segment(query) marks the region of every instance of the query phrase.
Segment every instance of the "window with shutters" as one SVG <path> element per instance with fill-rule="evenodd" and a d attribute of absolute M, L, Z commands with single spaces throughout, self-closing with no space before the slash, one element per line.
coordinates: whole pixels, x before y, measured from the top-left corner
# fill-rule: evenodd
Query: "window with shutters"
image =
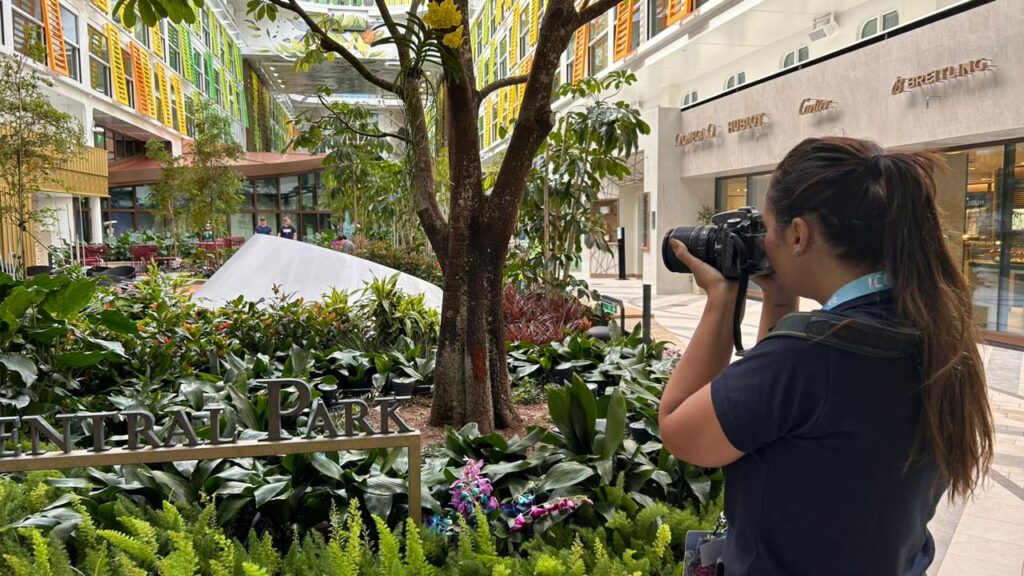
<path fill-rule="evenodd" d="M 652 38 L 666 28 L 667 24 L 667 9 L 666 4 L 667 0 L 647 0 L 647 19 L 648 37 Z"/>
<path fill-rule="evenodd" d="M 530 43 L 531 27 L 531 11 L 529 7 L 532 3 L 520 11 L 518 30 L 519 34 L 518 49 L 518 60 L 522 61 L 528 54 L 532 47 Z"/>
<path fill-rule="evenodd" d="M 211 88 L 211 97 L 214 103 L 216 103 L 219 107 L 223 105 L 220 87 L 220 70 L 214 67 L 211 70 L 210 84 Z"/>
<path fill-rule="evenodd" d="M 150 45 L 149 33 L 149 29 L 142 21 L 140 17 L 136 21 L 133 31 L 134 36 L 137 41 L 148 49 Z"/>
<path fill-rule="evenodd" d="M 209 14 L 205 9 L 199 9 L 201 25 L 201 32 L 205 46 L 209 49 L 212 45 L 212 39 L 210 27 Z"/>
<path fill-rule="evenodd" d="M 693 91 L 686 94 L 683 99 L 682 106 L 687 106 L 696 103 L 698 99 L 697 91 Z"/>
<path fill-rule="evenodd" d="M 127 63 L 132 63 L 131 55 L 128 51 L 121 48 L 122 58 L 122 62 L 126 63 L 124 67 L 126 84 L 128 97 L 128 107 L 136 108 L 134 82 L 134 74 L 133 67 Z"/>
<path fill-rule="evenodd" d="M 565 55 L 565 65 L 563 69 L 561 80 L 561 84 L 572 83 L 574 65 L 575 49 L 577 34 L 573 34 L 570 38 L 568 46 Z"/>
<path fill-rule="evenodd" d="M 81 81 L 80 58 L 80 43 L 78 31 L 78 16 L 63 6 L 61 8 L 61 20 L 63 32 L 65 49 L 68 67 L 69 77 L 77 81 Z"/>
<path fill-rule="evenodd" d="M 197 50 L 193 50 L 193 54 L 192 57 L 194 85 L 199 91 L 204 92 L 206 91 L 206 75 L 205 68 L 203 64 L 203 55 Z"/>
<path fill-rule="evenodd" d="M 90 80 L 92 89 L 107 96 L 112 96 L 108 42 L 106 34 L 90 26 L 88 28 Z"/>
<path fill-rule="evenodd" d="M 15 0 L 12 4 L 12 13 L 14 48 L 18 52 L 45 64 L 47 59 L 45 44 L 44 25 L 42 21 L 43 13 L 42 0 Z"/>
<path fill-rule="evenodd" d="M 588 65 L 588 71 L 589 75 L 594 75 L 598 73 L 606 67 L 608 63 L 608 18 L 606 14 L 598 17 L 589 24 Z"/>
<path fill-rule="evenodd" d="M 499 43 L 497 54 L 497 60 L 496 79 L 500 79 L 505 78 L 508 74 L 508 45 L 506 37 L 502 37 Z"/>
<path fill-rule="evenodd" d="M 670 25 L 682 20 L 692 12 L 692 0 L 666 0 L 666 25 Z"/>
<path fill-rule="evenodd" d="M 179 35 L 176 30 L 170 30 L 165 35 L 167 39 L 167 62 L 170 68 L 179 74 L 182 72 L 181 65 L 181 59 Z"/>

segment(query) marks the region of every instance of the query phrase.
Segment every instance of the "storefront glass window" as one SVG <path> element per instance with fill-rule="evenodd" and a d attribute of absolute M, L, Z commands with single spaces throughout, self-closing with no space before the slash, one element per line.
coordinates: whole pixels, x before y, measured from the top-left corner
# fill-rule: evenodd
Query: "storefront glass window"
<path fill-rule="evenodd" d="M 299 189 L 297 176 L 288 176 L 280 178 L 281 200 L 281 208 L 287 210 L 296 210 L 298 206 L 298 201 Z"/>
<path fill-rule="evenodd" d="M 277 210 L 277 193 L 278 195 L 277 180 L 274 178 L 267 179 L 255 180 L 254 183 L 256 198 L 256 208 L 262 210 Z"/>
<path fill-rule="evenodd" d="M 236 213 L 231 216 L 230 224 L 231 236 L 242 236 L 246 237 L 250 236 L 254 233 L 253 214 L 251 213 Z"/>
<path fill-rule="evenodd" d="M 128 209 L 133 208 L 133 203 L 132 188 L 128 187 L 123 188 L 113 188 L 109 190 L 111 204 L 112 208 L 119 209 L 117 208 Z"/>

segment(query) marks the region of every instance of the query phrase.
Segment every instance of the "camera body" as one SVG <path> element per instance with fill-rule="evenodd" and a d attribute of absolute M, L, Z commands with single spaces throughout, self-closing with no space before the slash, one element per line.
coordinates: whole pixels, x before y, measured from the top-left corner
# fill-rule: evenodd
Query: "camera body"
<path fill-rule="evenodd" d="M 669 243 L 670 239 L 674 238 L 682 242 L 693 255 L 717 269 L 729 280 L 738 280 L 745 276 L 770 274 L 772 269 L 764 249 L 764 238 L 767 231 L 762 214 L 755 207 L 743 207 L 733 211 L 724 212 L 714 215 L 711 226 L 683 226 L 670 229 L 663 238 L 662 257 L 667 268 L 671 271 L 681 273 L 691 273 L 690 269 L 677 258 Z"/>

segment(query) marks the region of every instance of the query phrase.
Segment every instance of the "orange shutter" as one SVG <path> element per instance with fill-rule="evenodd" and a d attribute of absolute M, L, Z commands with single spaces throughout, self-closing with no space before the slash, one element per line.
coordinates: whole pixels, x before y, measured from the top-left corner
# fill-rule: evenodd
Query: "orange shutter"
<path fill-rule="evenodd" d="M 670 25 L 681 20 L 692 11 L 692 0 L 664 0 L 668 3 L 666 21 L 666 25 Z"/>
<path fill-rule="evenodd" d="M 149 87 L 150 83 L 147 79 L 145 73 L 148 66 L 143 65 L 143 55 L 142 50 L 137 43 L 131 41 L 130 45 L 131 63 L 133 70 L 136 109 L 141 113 L 150 115 L 150 108 Z"/>
<path fill-rule="evenodd" d="M 587 46 L 589 39 L 589 24 L 585 24 L 578 29 L 575 34 L 574 57 L 572 75 L 572 82 L 575 83 L 583 79 L 586 73 L 586 59 L 588 51 Z"/>
<path fill-rule="evenodd" d="M 625 0 L 617 5 L 615 19 L 614 39 L 613 48 L 613 59 L 616 61 L 621 60 L 631 53 L 632 20 L 633 0 Z"/>
<path fill-rule="evenodd" d="M 60 6 L 58 0 L 42 0 L 43 22 L 46 32 L 46 41 L 49 66 L 52 71 L 68 76 L 69 72 L 61 19 Z"/>

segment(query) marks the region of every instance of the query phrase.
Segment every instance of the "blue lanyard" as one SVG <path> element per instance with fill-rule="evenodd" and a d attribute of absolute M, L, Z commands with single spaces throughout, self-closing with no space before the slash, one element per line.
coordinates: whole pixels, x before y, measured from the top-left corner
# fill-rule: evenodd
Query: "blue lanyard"
<path fill-rule="evenodd" d="M 830 297 L 823 307 L 823 310 L 830 310 L 844 303 L 859 297 L 892 289 L 892 279 L 888 272 L 880 271 L 860 277 L 844 285 Z"/>

